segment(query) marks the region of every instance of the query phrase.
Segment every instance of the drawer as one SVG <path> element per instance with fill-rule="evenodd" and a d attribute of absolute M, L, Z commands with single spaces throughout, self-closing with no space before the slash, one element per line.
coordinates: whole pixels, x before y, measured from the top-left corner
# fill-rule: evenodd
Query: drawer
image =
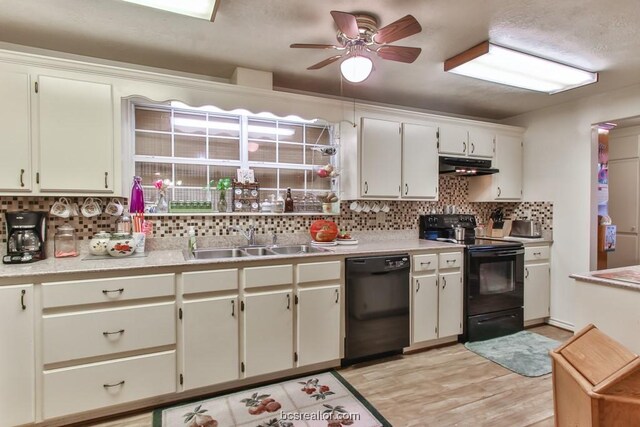
<path fill-rule="evenodd" d="M 426 271 L 435 270 L 437 267 L 437 254 L 426 254 L 422 255 L 413 255 L 413 271 L 417 272 L 420 271 Z"/>
<path fill-rule="evenodd" d="M 76 413 L 176 392 L 176 359 L 175 350 L 84 365 L 67 368 L 44 371 L 43 380 L 43 415 L 45 419 Z"/>
<path fill-rule="evenodd" d="M 330 262 L 306 263 L 297 265 L 297 282 L 300 283 L 322 281 L 339 281 L 341 273 L 341 261 L 332 261 Z"/>
<path fill-rule="evenodd" d="M 461 268 L 462 264 L 462 252 L 456 252 L 452 253 L 439 253 L 439 269 L 456 268 Z"/>
<path fill-rule="evenodd" d="M 42 284 L 43 302 L 43 307 L 48 308 L 118 301 L 122 301 L 175 295 L 175 282 L 173 274 L 161 274 L 155 275 L 127 277 L 46 283 Z"/>
<path fill-rule="evenodd" d="M 544 260 L 549 259 L 550 255 L 550 250 L 549 246 L 536 246 L 534 247 L 525 247 L 525 262 L 529 261 Z"/>
<path fill-rule="evenodd" d="M 46 364 L 127 351 L 176 344 L 176 310 L 174 301 L 149 305 L 61 314 L 43 316 L 43 362 Z"/>
<path fill-rule="evenodd" d="M 223 291 L 238 289 L 238 269 L 226 269 L 224 270 L 193 272 L 186 272 L 182 274 L 183 286 L 183 294 Z"/>
<path fill-rule="evenodd" d="M 291 286 L 293 279 L 293 268 L 291 264 L 287 265 L 282 265 L 244 268 L 244 287 L 246 288 L 268 286 L 289 284 Z"/>

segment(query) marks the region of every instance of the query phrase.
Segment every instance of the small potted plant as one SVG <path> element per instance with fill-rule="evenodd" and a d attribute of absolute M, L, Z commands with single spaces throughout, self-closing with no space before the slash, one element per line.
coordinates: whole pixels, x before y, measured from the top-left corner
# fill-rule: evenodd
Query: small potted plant
<path fill-rule="evenodd" d="M 227 212 L 228 205 L 228 201 L 226 200 L 226 196 L 227 190 L 231 188 L 231 178 L 221 178 L 218 182 L 216 187 L 219 192 L 219 197 L 217 205 L 219 212 Z"/>

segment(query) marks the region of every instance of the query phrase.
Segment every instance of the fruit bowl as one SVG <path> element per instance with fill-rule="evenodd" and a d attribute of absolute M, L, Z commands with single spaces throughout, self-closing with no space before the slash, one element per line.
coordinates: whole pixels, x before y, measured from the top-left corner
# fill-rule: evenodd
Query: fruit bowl
<path fill-rule="evenodd" d="M 335 222 L 326 220 L 318 220 L 313 222 L 310 228 L 310 233 L 313 240 L 317 242 L 331 242 L 337 237 L 338 233 L 338 228 Z"/>

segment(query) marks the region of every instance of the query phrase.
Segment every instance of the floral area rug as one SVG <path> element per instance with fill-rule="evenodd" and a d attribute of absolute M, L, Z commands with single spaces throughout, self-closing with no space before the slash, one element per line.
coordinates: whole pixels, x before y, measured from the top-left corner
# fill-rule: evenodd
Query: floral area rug
<path fill-rule="evenodd" d="M 335 427 L 349 426 L 360 427 L 392 427 L 365 398 L 335 371 L 323 373 L 263 386 L 177 406 L 155 410 L 153 416 L 153 427 Z"/>
<path fill-rule="evenodd" d="M 467 349 L 500 365 L 518 374 L 529 377 L 536 377 L 551 373 L 552 369 L 549 351 L 560 346 L 560 342 L 529 331 L 521 331 L 513 334 L 483 341 L 469 342 L 464 344 Z"/>

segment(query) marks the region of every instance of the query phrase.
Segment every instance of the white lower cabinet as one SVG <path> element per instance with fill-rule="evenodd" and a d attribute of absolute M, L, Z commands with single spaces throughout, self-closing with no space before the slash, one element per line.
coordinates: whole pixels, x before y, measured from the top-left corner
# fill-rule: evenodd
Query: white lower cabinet
<path fill-rule="evenodd" d="M 549 245 L 525 246 L 524 299 L 524 322 L 533 320 L 546 318 L 550 316 L 550 249 Z"/>
<path fill-rule="evenodd" d="M 182 308 L 183 312 L 182 324 L 183 342 L 183 389 L 187 390 L 216 384 L 239 379 L 239 314 L 238 297 L 234 295 L 185 301 Z"/>
<path fill-rule="evenodd" d="M 439 289 L 437 281 L 437 277 L 434 273 L 430 275 L 418 276 L 413 278 L 413 330 L 412 343 L 426 341 L 438 338 L 438 297 Z"/>
<path fill-rule="evenodd" d="M 2 345 L 0 352 L 0 426 L 5 427 L 31 423 L 35 421 L 35 401 L 34 386 L 35 382 L 33 285 L 21 285 L 17 286 L 8 286 L 0 288 L 0 338 Z"/>
<path fill-rule="evenodd" d="M 341 304 L 340 285 L 298 289 L 297 294 L 298 301 L 297 310 L 297 344 L 298 366 L 303 366 L 333 360 L 340 358 L 340 308 Z"/>
<path fill-rule="evenodd" d="M 439 273 L 438 284 L 439 282 L 439 298 L 438 331 L 439 337 L 444 337 L 462 334 L 463 298 L 463 289 L 462 276 L 460 272 Z"/>
<path fill-rule="evenodd" d="M 294 367 L 293 346 L 293 304 L 292 293 L 289 289 L 249 294 L 244 295 L 244 325 L 243 329 L 244 345 L 243 357 L 244 371 L 244 376 L 248 377 L 290 369 Z"/>
<path fill-rule="evenodd" d="M 438 254 L 421 254 L 413 256 L 412 293 L 412 344 L 420 343 L 441 338 L 453 337 L 462 333 L 463 305 L 463 288 L 461 268 L 463 252 L 445 252 Z"/>
<path fill-rule="evenodd" d="M 176 388 L 175 368 L 176 364 L 175 350 L 125 358 L 45 371 L 43 377 L 44 400 L 43 415 L 45 419 L 86 411 L 175 392 Z"/>

